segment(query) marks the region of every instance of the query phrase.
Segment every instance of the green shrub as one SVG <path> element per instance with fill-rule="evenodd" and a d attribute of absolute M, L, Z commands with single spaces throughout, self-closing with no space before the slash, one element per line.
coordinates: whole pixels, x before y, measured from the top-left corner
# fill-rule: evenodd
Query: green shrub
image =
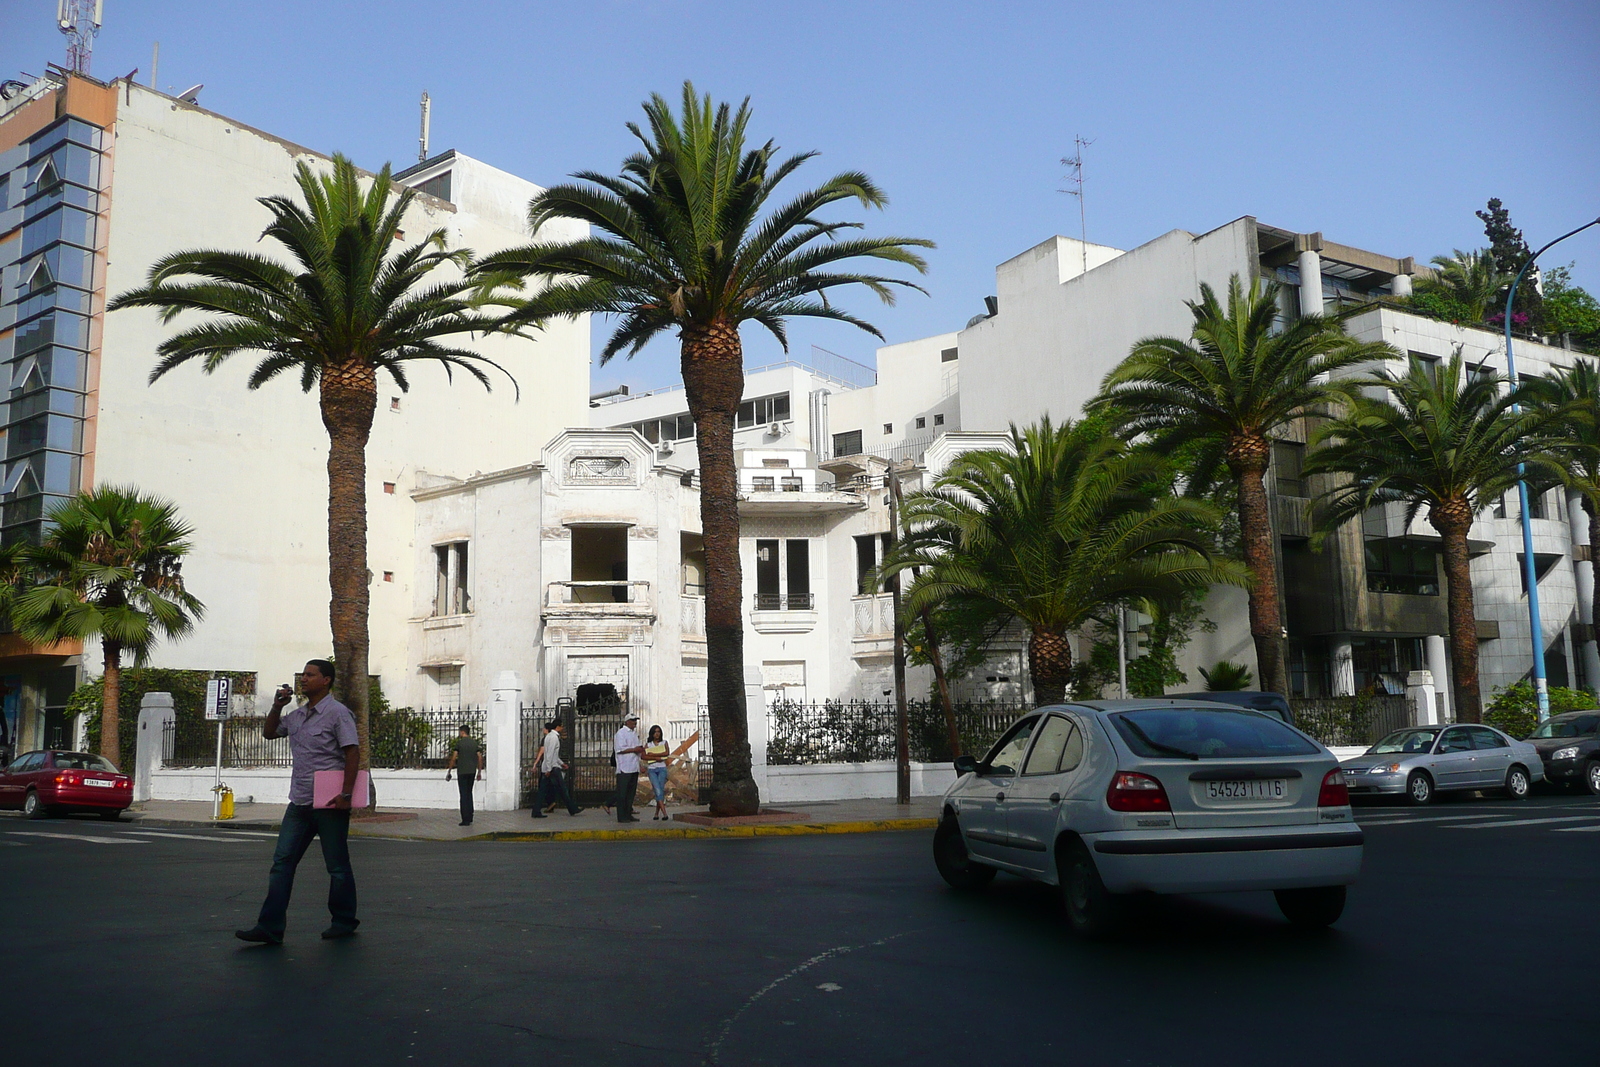
<path fill-rule="evenodd" d="M 180 729 L 204 721 L 205 686 L 212 675 L 208 671 L 131 667 L 121 672 L 118 706 L 119 740 L 118 768 L 133 774 L 138 731 L 137 726 L 142 699 L 148 692 L 169 692 L 173 697 L 175 716 Z M 100 750 L 102 709 L 104 697 L 103 679 L 97 678 L 78 687 L 67 702 L 67 716 L 86 714 L 87 748 L 94 753 Z M 234 694 L 251 695 L 255 694 L 256 676 L 253 672 L 222 672 L 217 675 L 232 680 Z"/>
<path fill-rule="evenodd" d="M 1483 721 L 1502 730 L 1516 738 L 1524 738 L 1538 726 L 1537 698 L 1533 687 L 1529 682 L 1519 682 L 1497 690 L 1484 714 Z M 1551 687 L 1549 691 L 1550 713 L 1554 715 L 1570 711 L 1594 709 L 1598 706 L 1594 695 L 1585 690 L 1562 687 Z"/>

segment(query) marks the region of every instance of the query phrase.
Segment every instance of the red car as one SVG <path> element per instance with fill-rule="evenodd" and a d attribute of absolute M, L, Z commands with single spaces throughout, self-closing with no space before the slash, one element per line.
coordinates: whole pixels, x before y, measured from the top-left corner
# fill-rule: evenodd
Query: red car
<path fill-rule="evenodd" d="M 79 752 L 48 750 L 24 753 L 0 774 L 0 809 L 21 809 L 29 818 L 41 818 L 68 810 L 96 811 L 103 819 L 114 820 L 132 803 L 132 780 L 100 756 Z"/>

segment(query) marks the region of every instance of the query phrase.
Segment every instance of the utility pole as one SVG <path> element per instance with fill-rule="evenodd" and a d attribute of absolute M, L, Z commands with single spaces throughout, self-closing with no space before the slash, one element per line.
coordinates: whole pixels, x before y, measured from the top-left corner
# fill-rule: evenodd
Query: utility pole
<path fill-rule="evenodd" d="M 910 804 L 909 745 L 909 732 L 906 683 L 905 628 L 901 612 L 900 582 L 898 576 L 893 579 L 892 604 L 894 619 L 894 678 L 896 705 L 896 803 L 902 805 Z M 890 500 L 890 550 L 898 543 L 901 496 L 898 471 L 892 460 L 887 477 Z"/>
<path fill-rule="evenodd" d="M 1119 688 L 1120 696 L 1123 700 L 1128 698 L 1127 672 L 1126 623 L 1126 609 L 1120 604 L 1117 608 L 1118 653 Z"/>

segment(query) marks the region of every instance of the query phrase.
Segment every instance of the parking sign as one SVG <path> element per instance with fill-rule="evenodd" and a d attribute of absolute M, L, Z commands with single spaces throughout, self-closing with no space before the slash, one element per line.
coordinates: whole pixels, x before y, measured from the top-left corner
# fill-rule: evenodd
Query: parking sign
<path fill-rule="evenodd" d="M 231 702 L 231 680 L 227 678 L 217 678 L 207 682 L 205 709 L 205 719 L 212 721 L 220 721 L 229 717 Z"/>

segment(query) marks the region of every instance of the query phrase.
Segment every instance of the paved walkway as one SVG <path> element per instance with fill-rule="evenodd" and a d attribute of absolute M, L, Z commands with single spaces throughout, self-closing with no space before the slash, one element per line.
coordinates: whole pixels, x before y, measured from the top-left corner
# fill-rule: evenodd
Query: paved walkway
<path fill-rule="evenodd" d="M 691 838 L 809 833 L 849 833 L 932 828 L 938 812 L 939 797 L 917 797 L 904 807 L 891 800 L 857 800 L 778 805 L 779 809 L 795 813 L 794 819 L 735 827 L 699 827 L 676 821 L 651 821 L 649 809 L 641 811 L 639 823 L 621 824 L 597 807 L 571 816 L 560 810 L 542 820 L 533 819 L 528 808 L 510 812 L 478 812 L 471 827 L 459 826 L 459 811 L 441 809 L 382 809 L 379 819 L 357 819 L 352 826 L 352 835 L 440 840 L 584 840 L 659 837 Z M 210 802 L 152 801 L 138 804 L 124 817 L 150 827 L 216 825 L 234 828 L 276 829 L 283 810 L 282 805 L 238 804 L 234 819 L 213 825 Z M 671 814 L 706 811 L 703 807 L 668 807 Z"/>

